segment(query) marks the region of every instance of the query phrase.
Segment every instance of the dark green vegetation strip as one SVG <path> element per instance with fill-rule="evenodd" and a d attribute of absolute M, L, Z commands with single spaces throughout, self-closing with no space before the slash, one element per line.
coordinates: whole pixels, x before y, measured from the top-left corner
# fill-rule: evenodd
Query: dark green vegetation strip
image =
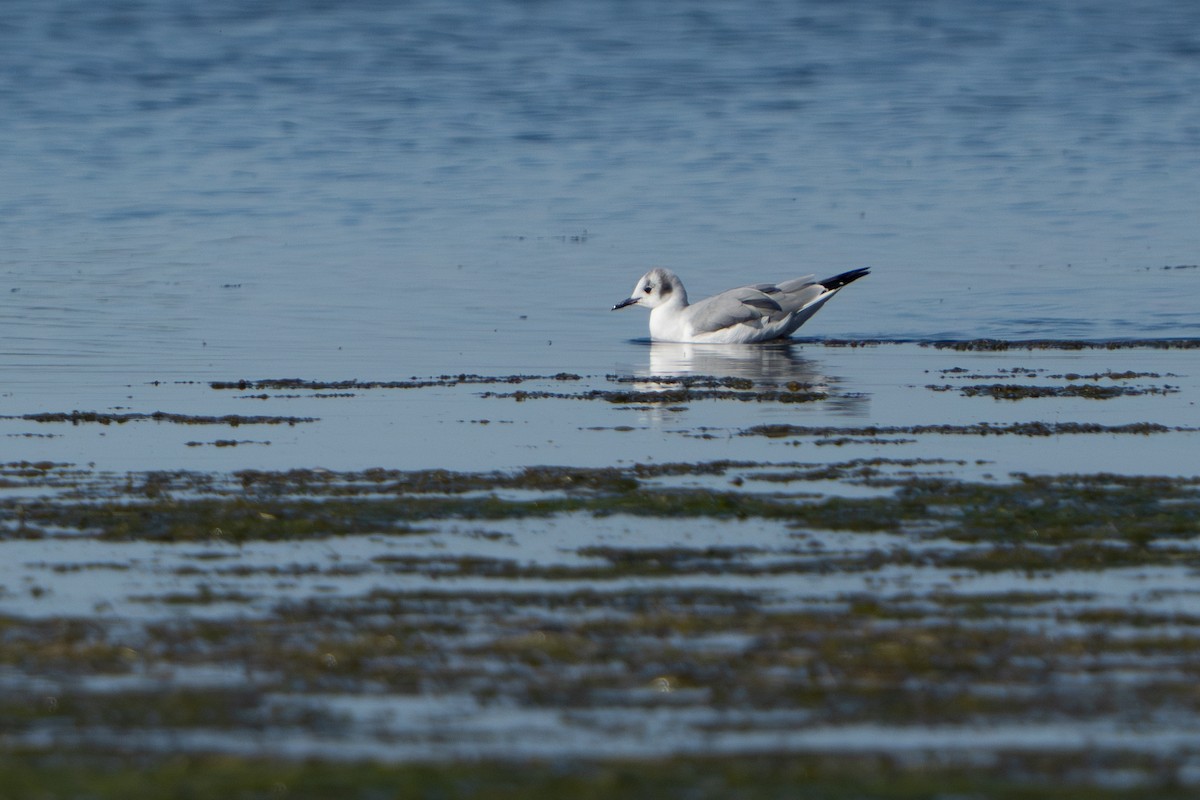
<path fill-rule="evenodd" d="M 993 399 L 1016 400 L 1035 398 L 1064 398 L 1109 399 L 1126 396 L 1153 395 L 1163 395 L 1176 393 L 1180 390 L 1170 387 L 1149 387 L 1085 384 L 1074 384 L 1062 386 L 1032 385 L 995 383 L 954 386 L 948 385 L 930 385 L 925 388 L 939 392 L 959 391 L 965 397 L 989 397 Z"/>
<path fill-rule="evenodd" d="M 828 399 L 829 395 L 823 391 L 809 390 L 796 391 L 773 389 L 749 390 L 691 389 L 683 388 L 645 391 L 591 390 L 574 393 L 565 393 L 541 391 L 489 392 L 480 393 L 483 398 L 511 399 L 519 401 L 539 399 L 599 400 L 615 404 L 666 404 L 671 405 L 704 400 L 731 400 L 751 402 L 807 403 Z"/>
<path fill-rule="evenodd" d="M 1092 341 L 1080 340 L 1016 340 L 976 339 L 969 340 L 921 342 L 922 346 L 931 346 L 940 349 L 949 349 L 957 351 L 990 352 L 1014 350 L 1117 350 L 1140 349 L 1200 349 L 1200 339 L 1152 339 Z"/>
<path fill-rule="evenodd" d="M 216 539 L 231 541 L 304 539 L 367 533 L 406 535 L 422 532 L 422 524 L 449 519 L 491 520 L 544 518 L 568 514 L 603 516 L 616 514 L 660 518 L 768 519 L 799 530 L 886 531 L 920 530 L 943 539 L 988 545 L 984 553 L 956 552 L 942 562 L 979 569 L 1101 568 L 1115 564 L 1200 564 L 1200 551 L 1166 544 L 1149 547 L 1157 539 L 1191 539 L 1200 533 L 1200 478 L 1127 477 L 1107 474 L 1046 477 L 1023 476 L 1011 484 L 973 483 L 935 477 L 895 474 L 921 464 L 913 460 L 870 459 L 819 465 L 773 465 L 768 472 L 737 462 L 630 466 L 626 468 L 530 468 L 510 473 L 374 470 L 340 473 L 325 471 L 241 472 L 222 482 L 200 473 L 155 473 L 98 488 L 78 498 L 36 498 L 0 501 L 0 527 L 5 538 L 36 538 L 67 530 L 108 540 L 201 541 Z M 731 472 L 736 484 L 754 480 L 782 484 L 837 480 L 879 488 L 878 496 L 846 497 L 660 485 L 660 478 L 683 475 L 727 476 Z M 909 564 L 914 556 L 900 552 L 886 555 L 885 561 Z M 881 556 L 867 552 L 859 568 L 877 567 Z M 784 562 L 776 570 L 805 571 L 805 562 Z M 612 568 L 613 576 L 632 568 L 625 563 Z M 553 577 L 580 575 L 565 569 Z M 521 496 L 505 496 L 507 490 L 522 490 Z"/>
<path fill-rule="evenodd" d="M 755 426 L 741 431 L 741 435 L 774 438 L 809 436 L 825 437 L 834 436 L 946 435 L 994 436 L 1009 435 L 1032 437 L 1090 434 L 1125 434 L 1145 435 L 1175 432 L 1200 432 L 1198 427 L 1171 426 L 1150 422 L 1115 425 L 1092 423 L 1030 421 L 1014 423 L 976 423 L 964 425 L 944 424 L 901 426 L 809 426 L 789 424 L 768 424 Z"/>
<path fill-rule="evenodd" d="M 211 388 L 215 390 L 262 391 L 268 390 L 283 391 L 307 390 L 312 391 L 338 391 L 384 389 L 416 389 L 434 387 L 450 387 L 465 384 L 518 384 L 530 381 L 576 381 L 582 379 L 579 375 L 564 372 L 546 376 L 532 375 L 488 376 L 473 374 L 445 375 L 429 378 L 411 378 L 407 380 L 316 380 L 293 378 L 223 381 L 210 382 Z"/>
<path fill-rule="evenodd" d="M 1186 751 L 1155 756 L 1105 752 L 1092 746 L 1041 755 L 1029 750 L 989 751 L 987 760 L 952 750 L 933 758 L 794 754 L 596 763 L 564 758 L 541 762 L 382 766 L 143 753 L 132 760 L 104 749 L 121 732 L 248 732 L 264 743 L 278 730 L 328 737 L 359 736 L 354 721 L 301 702 L 279 703 L 283 697 L 463 695 L 571 715 L 607 707 L 666 712 L 685 703 L 733 715 L 728 727 L 714 721 L 710 734 L 739 729 L 745 714 L 803 714 L 805 725 L 962 726 L 1060 724 L 1065 719 L 1120 718 L 1134 730 L 1159 718 L 1200 713 L 1192 670 L 1178 656 L 1200 652 L 1200 619 L 1183 615 L 1149 617 L 1134 610 L 1082 611 L 1060 630 L 1048 623 L 1071 598 L 1053 593 L 968 596 L 849 597 L 811 611 L 774 608 L 758 594 L 696 589 L 555 594 L 462 592 L 451 588 L 444 592 L 390 591 L 279 604 L 269 619 L 168 619 L 133 631 L 125 621 L 0 620 L 0 659 L 44 680 L 101 674 L 149 674 L 173 666 L 212 663 L 246 677 L 236 688 L 155 688 L 101 692 L 78 689 L 9 693 L 0 702 L 0 732 L 16 737 L 31 729 L 105 732 L 89 752 L 8 750 L 0 758 L 0 789 L 16 797 L 246 797 L 285 796 L 376 796 L 369 792 L 432 792 L 415 796 L 584 797 L 674 796 L 729 797 L 793 797 L 798 784 L 808 797 L 945 797 L 947 791 L 1005 789 L 1004 797 L 1170 797 L 1177 771 L 1189 761 Z M 1105 789 L 1100 766 L 1138 776 L 1137 791 Z M 655 684 L 672 691 L 644 691 Z"/>
<path fill-rule="evenodd" d="M 121 424 L 133 421 L 149 421 L 191 425 L 227 425 L 233 427 L 244 425 L 295 425 L 299 423 L 315 422 L 317 418 L 288 416 L 236 415 L 210 416 L 204 415 L 188 415 L 158 411 L 149 413 L 132 412 L 126 413 L 106 413 L 76 410 L 69 412 L 46 412 L 0 417 L 6 419 L 18 419 L 41 423 L 70 423 L 74 425 L 93 423 L 104 425 Z"/>
<path fill-rule="evenodd" d="M 607 375 L 605 380 L 619 384 L 636 383 L 671 387 L 655 390 L 609 390 L 597 389 L 575 392 L 562 392 L 543 390 L 485 391 L 480 396 L 486 398 L 514 399 L 518 401 L 542 399 L 596 400 L 617 404 L 676 404 L 701 400 L 729 400 L 790 403 L 801 403 L 825 400 L 829 394 L 808 384 L 792 381 L 777 385 L 771 383 L 756 387 L 754 381 L 744 378 L 707 376 L 665 376 L 643 377 Z M 262 391 L 347 391 L 385 389 L 416 389 L 465 385 L 523 384 L 530 382 L 572 382 L 582 380 L 582 376 L 572 373 L 560 373 L 553 375 L 515 375 L 503 376 L 463 375 L 390 381 L 275 379 L 220 381 L 209 384 L 216 390 Z"/>
<path fill-rule="evenodd" d="M 0 470 L 10 489 L 51 488 L 55 494 L 0 501 L 0 528 L 7 536 L 81 533 L 122 540 L 207 541 L 139 564 L 113 554 L 65 565 L 60 580 L 85 581 L 94 570 L 155 577 L 87 618 L 0 616 L 0 663 L 10 690 L 0 694 L 0 798 L 13 797 L 662 797 L 866 797 L 1187 797 L 1196 787 L 1176 783 L 1194 765 L 1195 747 L 1155 747 L 1158 727 L 1199 715 L 1200 615 L 1189 613 L 1188 571 L 1200 567 L 1200 479 L 1109 475 L 1017 476 L 1008 484 L 981 484 L 902 473 L 954 463 L 872 459 L 830 464 L 701 463 L 597 469 L 536 468 L 505 473 L 376 470 L 92 475 L 52 463 L 12 463 Z M 680 724 L 706 757 L 595 761 L 568 754 L 544 761 L 387 765 L 182 754 L 191 734 L 237 752 L 269 753 L 277 742 L 335 742 L 350 754 L 427 740 L 469 749 L 479 733 L 457 729 L 464 698 L 490 714 L 509 709 L 559 721 L 602 746 Z M 519 533 L 533 543 L 547 531 L 537 518 L 577 514 L 581 539 L 566 558 L 529 559 L 529 551 L 455 548 L 449 535 L 435 547 L 402 547 L 430 521 L 527 518 Z M 587 536 L 588 516 L 618 513 L 668 519 L 685 532 L 688 519 L 761 518 L 781 529 L 766 545 L 650 545 L 635 536 Z M 955 725 L 970 735 L 1054 726 L 1127 731 L 1129 746 L 1087 744 L 1044 754 L 1013 744 L 905 751 L 903 737 Z M 720 743 L 773 742 L 818 726 L 871 729 L 863 745 L 890 755 L 725 755 Z M 248 559 L 213 539 L 295 539 L 383 531 L 365 556 L 329 543 L 329 558 Z M 328 698 L 405 711 L 409 700 L 449 706 L 436 732 L 380 732 Z M 769 485 L 835 480 L 878 492 L 877 496 L 840 498 L 744 489 L 755 479 Z M 1113 587 L 1145 579 L 1140 595 L 1160 590 L 1156 575 L 1174 575 L 1181 602 L 1129 604 Z M 1001 570 L 1012 574 L 980 594 L 958 579 Z M 694 476 L 721 479 L 721 489 L 680 488 L 671 482 Z M 827 536 L 826 530 L 894 533 L 887 537 Z M 212 674 L 229 680 L 188 685 L 188 675 Z M 1045 578 L 1074 574 L 1071 592 Z M 829 576 L 826 588 L 806 596 L 802 587 Z M 743 481 L 742 491 L 726 491 L 730 475 Z M 475 524 L 454 524 L 460 541 Z M 1078 571 L 1096 575 L 1081 591 Z M 354 588 L 338 578 L 365 576 Z"/>
<path fill-rule="evenodd" d="M 1009 340 L 984 338 L 967 340 L 874 339 L 853 339 L 819 338 L 794 338 L 792 344 L 845 348 L 874 347 L 893 345 L 915 345 L 967 352 L 999 352 L 1011 350 L 1052 350 L 1075 351 L 1081 350 L 1200 349 L 1200 338 L 1104 340 L 1059 340 L 1049 339 Z"/>
<path fill-rule="evenodd" d="M 572 393 L 542 391 L 484 392 L 482 397 L 522 400 L 541 399 L 599 400 L 615 404 L 659 404 L 673 405 L 702 400 L 735 400 L 745 402 L 805 403 L 829 399 L 830 394 L 807 383 L 792 381 L 782 383 L 766 382 L 756 386 L 754 381 L 745 378 L 708 376 L 658 376 L 642 377 L 614 375 L 605 376 L 609 382 L 623 384 L 654 385 L 668 388 L 641 390 L 604 390 L 596 389 Z"/>
<path fill-rule="evenodd" d="M 1167 800 L 1195 797 L 1190 787 L 1180 786 L 1169 777 L 1173 764 L 1109 756 L 1105 764 L 1113 771 L 1154 768 L 1162 774 L 1153 782 L 1133 789 L 1097 787 L 1079 779 L 1086 766 L 1081 758 L 1023 753 L 1007 755 L 988 766 L 962 767 L 927 765 L 908 759 L 875 756 L 761 755 L 650 760 L 477 762 L 388 766 L 375 763 L 286 762 L 244 758 L 168 756 L 157 759 L 132 759 L 98 753 L 47 753 L 33 751 L 0 755 L 0 800 L 87 798 L 98 800 L 178 800 L 182 798 L 222 798 L 226 800 L 327 800 L 331 798 L 478 798 L 482 800 L 655 800 L 684 797 L 694 800 L 862 800 L 933 800 L 937 798 L 1005 797 L 1014 800 L 1123 800 L 1127 798 Z"/>

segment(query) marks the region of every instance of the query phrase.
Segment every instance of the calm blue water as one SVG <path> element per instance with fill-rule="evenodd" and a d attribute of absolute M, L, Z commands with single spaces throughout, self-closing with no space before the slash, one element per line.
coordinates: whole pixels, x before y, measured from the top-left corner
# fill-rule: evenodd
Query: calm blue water
<path fill-rule="evenodd" d="M 802 330 L 805 335 L 895 337 L 1152 337 L 1200 335 L 1200 44 L 1200 5 L 1167 0 L 1133 2 L 619 2 L 277 2 L 153 0 L 118 2 L 8 0 L 0 13 L 0 375 L 8 383 L 55 386 L 146 377 L 384 377 L 466 371 L 588 370 L 644 362 L 645 314 L 608 312 L 649 265 L 680 271 L 694 298 L 736 284 L 871 265 L 875 274 L 846 291 Z"/>
<path fill-rule="evenodd" d="M 1015 472 L 1196 475 L 1197 436 L 922 437 L 827 446 L 737 434 L 760 423 L 849 426 L 1048 421 L 1194 426 L 1200 351 L 958 353 L 918 347 L 710 349 L 647 344 L 644 312 L 609 312 L 650 265 L 675 268 L 695 298 L 739 284 L 873 267 L 802 329 L 802 336 L 894 338 L 1200 338 L 1200 4 L 1194 0 L 885 0 L 806 2 L 759 0 L 406 0 L 1 0 L 0 5 L 0 462 L 50 460 L 106 471 L 326 468 L 515 469 L 535 463 L 600 466 L 726 459 L 766 464 L 910 458 L 914 473 L 1001 480 Z M 442 540 L 381 536 L 319 543 L 320 573 L 286 581 L 245 573 L 260 604 L 295 593 L 318 603 L 400 583 L 378 563 L 404 552 L 449 554 L 553 564 L 578 558 L 583 544 L 715 545 L 769 559 L 795 550 L 798 532 L 613 517 L 607 523 L 563 516 L 482 532 L 449 520 Z M 428 717 L 438 753 L 484 755 L 495 732 L 501 758 L 542 742 L 608 753 L 720 747 L 722 719 L 708 725 L 703 691 L 648 705 L 644 676 L 616 726 L 601 719 L 583 739 L 570 726 L 588 718 L 530 706 L 502 686 L 483 716 L 435 679 L 423 696 L 370 698 L 369 735 Z M 68 614 L 136 643 L 139 617 L 169 613 L 135 598 L 193 585 L 245 591 L 233 572 L 180 570 L 169 546 L 2 537 L 0 598 L 9 616 Z M 520 388 L 570 391 L 617 386 L 603 376 L 700 372 L 810 381 L 832 393 L 820 404 L 694 402 L 681 410 L 578 401 L 486 399 L 475 386 L 261 398 L 209 388 L 208 379 L 287 377 L 378 380 L 468 372 L 553 374 L 562 370 L 587 376 L 580 383 L 533 382 Z M 823 576 L 700 575 L 696 581 L 787 604 L 927 595 L 930 608 L 954 593 L 1045 593 L 1162 614 L 1195 615 L 1189 588 L 1141 570 L 1119 577 L 996 573 L 945 575 L 924 567 Z M 926 388 L 971 374 L 1010 376 L 1023 381 L 1135 368 L 1155 393 L 1106 401 L 1052 398 L 1007 403 Z M 311 745 L 317 755 L 404 757 L 407 727 L 386 739 L 290 738 L 289 732 L 173 731 L 169 746 L 220 750 Z M 733 733 L 757 747 L 896 749 L 900 740 L 945 749 L 936 731 L 799 731 L 750 718 Z M 319 416 L 295 426 L 39 425 L 20 414 L 72 410 Z M 149 681 L 155 691 L 227 669 L 164 662 L 126 676 L 8 675 L 7 683 L 45 701 Z M 1058 728 L 1014 727 L 1013 741 L 1107 741 L 1108 731 L 1064 717 Z M 1147 747 L 1195 732 L 1150 718 L 1129 744 L 1123 716 L 1110 749 Z M 287 548 L 237 548 L 238 564 L 307 564 L 309 554 Z M 16 730 L 52 746 L 114 733 L 55 725 Z M 1011 747 L 1008 729 L 973 728 L 971 758 Z M 171 619 L 247 612 L 239 605 L 171 606 Z M 313 706 L 350 719 L 362 698 L 329 694 Z M 6 527 L 29 490 L 6 485 Z M 814 530 L 811 543 L 831 554 L 852 546 Z M 491 630 L 494 621 L 467 613 L 452 624 Z M 834 481 L 813 491 L 883 491 Z"/>

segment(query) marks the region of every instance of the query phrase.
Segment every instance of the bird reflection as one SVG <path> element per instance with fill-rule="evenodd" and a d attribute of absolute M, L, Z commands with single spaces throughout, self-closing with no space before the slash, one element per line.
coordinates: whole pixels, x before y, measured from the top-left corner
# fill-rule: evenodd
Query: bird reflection
<path fill-rule="evenodd" d="M 779 383 L 793 382 L 816 383 L 824 380 L 816 362 L 801 355 L 798 348 L 789 343 L 737 346 L 683 343 L 651 342 L 647 375 L 678 377 L 701 375 L 744 378 Z"/>
<path fill-rule="evenodd" d="M 866 413 L 867 395 L 844 391 L 844 379 L 826 374 L 820 361 L 803 355 L 800 347 L 789 342 L 783 342 L 750 346 L 711 345 L 690 343 L 650 342 L 648 363 L 645 370 L 635 370 L 635 376 L 643 381 L 646 388 L 653 388 L 655 378 L 681 378 L 705 376 L 720 378 L 734 377 L 748 379 L 757 387 L 780 386 L 797 383 L 829 395 L 826 407 L 835 413 L 856 416 Z"/>

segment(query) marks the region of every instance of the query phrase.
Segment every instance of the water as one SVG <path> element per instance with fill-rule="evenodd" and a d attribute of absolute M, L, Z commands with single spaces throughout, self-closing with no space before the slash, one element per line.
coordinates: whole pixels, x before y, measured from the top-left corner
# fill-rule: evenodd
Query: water
<path fill-rule="evenodd" d="M 8 2 L 0 19 L 0 274 L 7 292 L 0 321 L 0 375 L 60 397 L 80 384 L 139 377 L 382 376 L 451 372 L 605 368 L 644 357 L 628 341 L 645 335 L 645 317 L 607 313 L 648 264 L 674 267 L 697 297 L 745 282 L 871 265 L 876 271 L 820 314 L 804 332 L 829 336 L 938 337 L 1154 337 L 1199 335 L 1200 269 L 1200 249 L 1194 187 L 1200 183 L 1199 8 L 1179 3 L 854 4 L 724 3 L 405 3 L 160 2 Z"/>
<path fill-rule="evenodd" d="M 135 502 L 148 470 L 430 469 L 515 470 L 534 464 L 604 467 L 730 459 L 760 466 L 678 479 L 731 492 L 868 496 L 892 490 L 838 477 L 783 489 L 752 474 L 883 459 L 895 472 L 1000 484 L 1017 472 L 1195 476 L 1197 350 L 958 352 L 904 344 L 848 349 L 805 344 L 733 350 L 647 344 L 644 313 L 608 311 L 652 264 L 677 270 L 695 299 L 738 284 L 873 267 L 800 331 L 806 337 L 903 339 L 1132 339 L 1200 337 L 1200 103 L 1200 4 L 1171 2 L 664 2 L 325 2 L 8 0 L 0 11 L 0 458 L 75 464 L 83 492 L 7 467 L 0 517 L 0 611 L 31 643 L 30 658 L 0 675 L 6 689 L 53 700 L 134 686 L 163 689 L 245 675 L 267 727 L 249 727 L 239 698 L 237 728 L 157 727 L 114 701 L 120 731 L 45 713 L 11 740 L 65 750 L 86 744 L 395 759 L 430 757 L 944 749 L 959 741 L 974 760 L 1036 741 L 1068 742 L 1093 772 L 1089 743 L 1138 754 L 1181 751 L 1194 779 L 1194 724 L 1166 712 L 1186 705 L 1166 632 L 1197 638 L 1190 553 L 1166 566 L 974 569 L 951 559 L 958 547 L 908 531 L 877 535 L 797 529 L 785 521 L 562 515 L 501 521 L 431 520 L 427 533 L 235 544 L 94 540 L 84 512 L 79 530 L 22 541 L 27 508 L 96 501 Z M 896 698 L 928 684 L 930 703 L 917 717 L 819 720 L 775 704 L 731 715 L 715 705 L 703 674 L 662 706 L 647 701 L 668 681 L 727 646 L 730 665 L 761 664 L 768 688 L 819 649 L 779 650 L 777 663 L 740 657 L 745 632 L 778 623 L 781 642 L 806 627 L 775 618 L 781 603 L 819 622 L 833 612 L 886 660 L 954 621 L 1004 626 L 1016 643 L 1043 629 L 1024 662 L 997 639 L 1000 688 L 1044 693 L 1051 720 L 1032 702 L 965 727 L 926 718 L 959 683 L 986 697 L 992 673 L 975 666 L 893 675 Z M 482 396 L 515 389 L 578 392 L 628 387 L 611 376 L 740 375 L 761 388 L 800 380 L 830 393 L 821 403 L 697 401 L 682 407 Z M 744 553 L 732 561 L 830 556 L 827 571 L 694 572 L 553 584 L 533 569 L 598 559 L 587 547 L 695 549 L 710 545 Z M 913 426 L 1026 423 L 1165 424 L 1173 433 L 1035 437 L 921 434 L 832 442 L 742 435 L 756 425 Z M 344 637 L 365 636 L 364 653 L 400 630 L 412 632 L 415 685 L 323 684 L 308 662 Z M 289 377 L 383 381 L 464 373 L 549 376 L 566 371 L 580 380 L 348 391 L 214 391 L 208 381 Z M 297 426 L 37 423 L 21 414 L 68 411 L 317 416 Z M 643 590 L 661 590 L 680 620 L 722 619 L 725 589 L 753 611 L 705 634 L 652 637 L 633 608 Z M 963 397 L 958 387 L 1001 380 L 1019 384 L 1135 386 L 1147 393 L 1112 399 Z M 39 635 L 59 654 L 56 619 L 82 619 L 127 665 L 37 661 Z M 368 697 L 380 713 L 338 738 L 273 711 L 308 703 L 354 717 Z M 541 660 L 536 634 L 544 624 L 601 648 L 565 669 Z M 1147 650 L 1102 648 L 1117 610 L 1124 626 L 1143 625 Z M 1124 669 L 1155 681 L 1144 695 L 1103 706 Z M 588 615 L 628 617 L 630 635 L 597 640 Z M 545 683 L 585 700 L 573 711 L 535 702 Z M 198 620 L 231 629 L 226 651 L 188 631 Z M 834 688 L 852 693 L 880 679 L 872 665 Z M 553 603 L 561 587 L 589 589 L 573 607 Z M 903 612 L 876 625 L 862 602 Z M 461 580 L 437 572 L 460 557 Z"/>

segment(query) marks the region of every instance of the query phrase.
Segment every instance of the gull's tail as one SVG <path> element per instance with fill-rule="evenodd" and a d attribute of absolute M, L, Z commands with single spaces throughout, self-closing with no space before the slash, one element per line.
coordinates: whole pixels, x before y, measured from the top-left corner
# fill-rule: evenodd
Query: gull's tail
<path fill-rule="evenodd" d="M 846 272 L 807 286 L 797 296 L 802 299 L 802 304 L 791 310 L 792 317 L 781 332 L 781 336 L 789 336 L 822 308 L 826 302 L 845 286 L 869 273 L 869 268 L 860 268 Z M 815 296 L 811 295 L 812 291 L 816 291 Z"/>
<path fill-rule="evenodd" d="M 870 273 L 870 268 L 858 268 L 818 282 L 829 292 L 835 291 Z"/>

